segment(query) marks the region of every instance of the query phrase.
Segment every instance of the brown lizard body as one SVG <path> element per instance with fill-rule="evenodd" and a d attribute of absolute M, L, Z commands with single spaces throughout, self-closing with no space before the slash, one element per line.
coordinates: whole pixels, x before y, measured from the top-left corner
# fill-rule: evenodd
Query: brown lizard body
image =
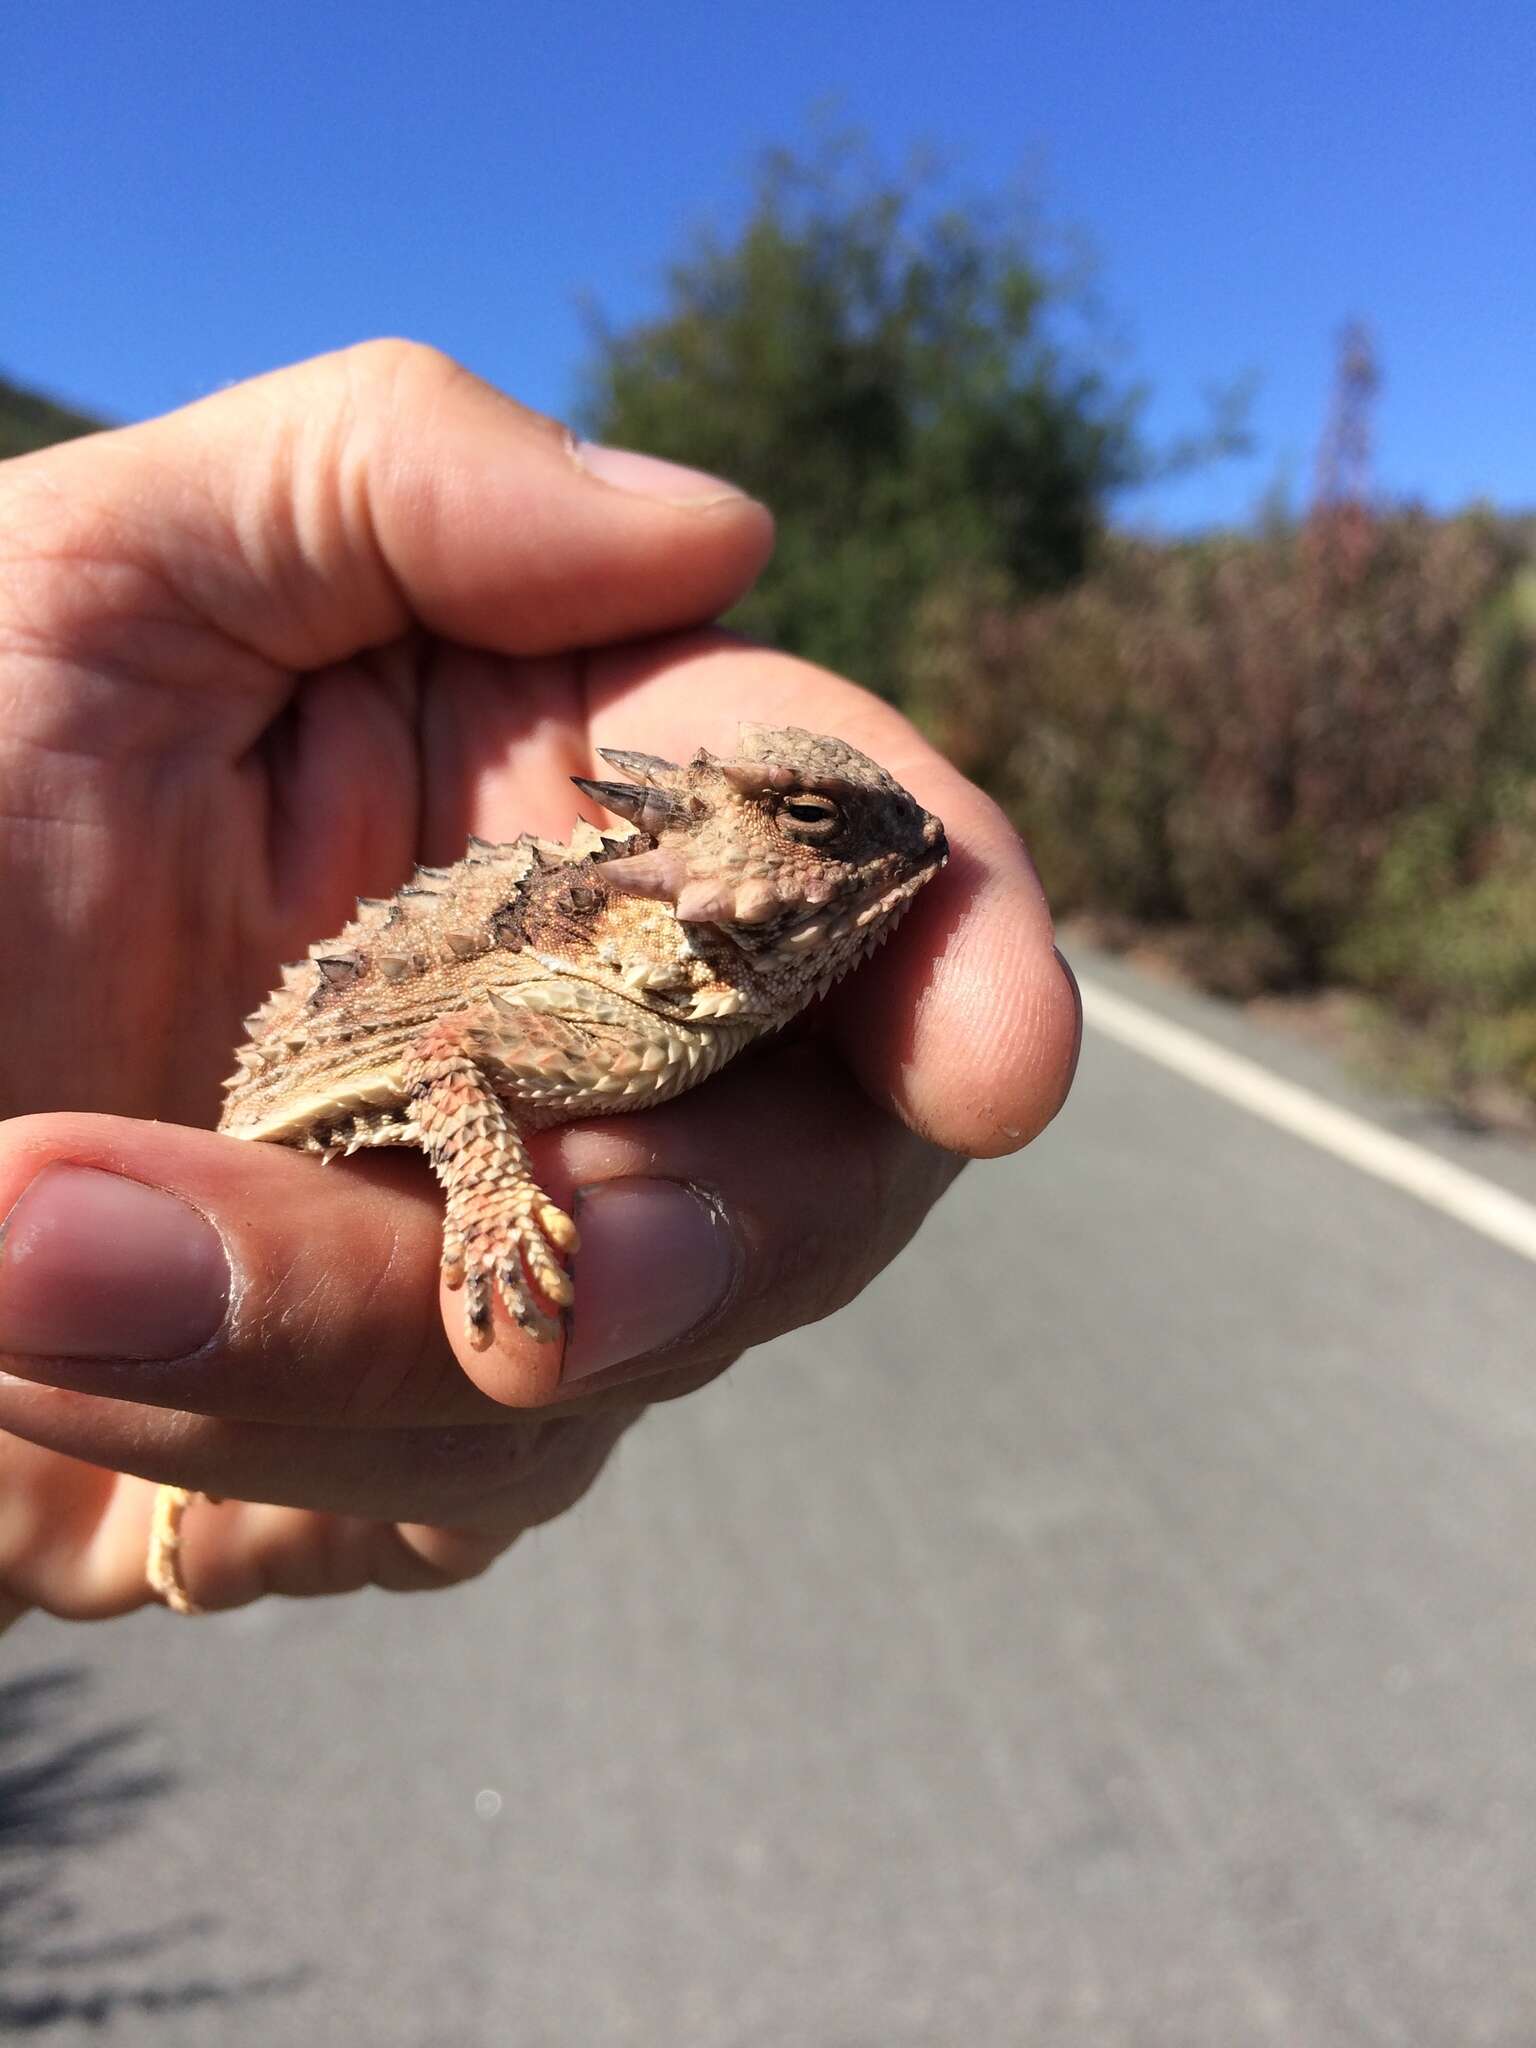
<path fill-rule="evenodd" d="M 527 837 L 500 846 L 477 840 L 452 868 L 423 868 L 391 899 L 365 900 L 339 937 L 313 947 L 248 1021 L 219 1128 L 235 1136 L 302 1147 L 327 1158 L 385 1144 L 425 1151 L 445 1192 L 443 1275 L 463 1293 L 471 1343 L 490 1343 L 494 1300 L 538 1339 L 554 1338 L 572 1295 L 564 1261 L 576 1247 L 575 1225 L 538 1187 L 523 1140 L 527 1133 L 584 1117 L 650 1107 L 700 1083 L 762 1034 L 778 1028 L 878 946 L 947 855 L 942 826 L 879 767 L 842 741 L 798 730 L 745 726 L 733 760 L 700 753 L 683 767 L 649 755 L 603 750 L 627 782 L 574 781 L 635 829 L 618 839 L 581 824 L 567 846 Z M 179 1568 L 179 1530 L 190 1492 L 160 1488 L 147 1567 L 152 1588 L 174 1609 L 192 1611 Z"/>

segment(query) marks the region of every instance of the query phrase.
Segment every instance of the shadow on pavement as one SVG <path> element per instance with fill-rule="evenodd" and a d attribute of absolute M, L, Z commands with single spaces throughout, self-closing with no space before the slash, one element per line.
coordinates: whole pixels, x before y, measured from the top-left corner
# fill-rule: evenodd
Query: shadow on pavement
<path fill-rule="evenodd" d="M 278 1995 L 296 1989 L 310 1973 L 305 1967 L 231 1982 L 178 1969 L 170 1953 L 183 1943 L 205 1941 L 218 1925 L 209 1915 L 185 1916 L 128 1932 L 90 1929 L 66 1887 L 71 1862 L 140 1825 L 149 1804 L 174 1789 L 173 1774 L 144 1763 L 148 1733 L 141 1724 L 125 1722 L 94 1729 L 83 1724 L 90 1678 L 82 1671 L 60 1667 L 0 1683 L 0 1985 L 0 2033 L 22 2033 L 68 2022 L 100 2027 L 124 2011 L 152 2014 Z"/>

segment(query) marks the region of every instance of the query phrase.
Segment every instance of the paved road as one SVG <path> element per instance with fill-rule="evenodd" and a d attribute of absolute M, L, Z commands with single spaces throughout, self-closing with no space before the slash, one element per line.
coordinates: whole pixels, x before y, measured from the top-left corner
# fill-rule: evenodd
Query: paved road
<path fill-rule="evenodd" d="M 410 2044 L 410 2048 L 930 2048 L 1241 2048 L 1241 2044 L 1520 2044 L 1536 2037 L 1536 1267 L 1104 1041 L 1095 1041 L 1070 1112 L 1027 1158 L 967 1176 L 900 1268 L 836 1324 L 773 1347 L 723 1386 L 649 1421 L 585 1510 L 477 1587 L 425 1601 L 276 1606 L 194 1628 L 155 1614 L 91 1633 L 31 1620 L 8 1640 L 0 1699 L 0 2013 L 47 2043 Z M 1215 1021 L 1229 1041 L 1264 1048 L 1240 1022 Z"/>

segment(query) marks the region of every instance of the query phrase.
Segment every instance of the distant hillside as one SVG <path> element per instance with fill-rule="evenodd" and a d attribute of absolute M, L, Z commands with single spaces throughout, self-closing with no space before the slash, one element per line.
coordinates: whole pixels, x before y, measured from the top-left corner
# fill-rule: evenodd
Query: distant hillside
<path fill-rule="evenodd" d="M 108 423 L 64 406 L 0 377 L 0 459 L 22 454 L 47 445 L 96 431 Z"/>

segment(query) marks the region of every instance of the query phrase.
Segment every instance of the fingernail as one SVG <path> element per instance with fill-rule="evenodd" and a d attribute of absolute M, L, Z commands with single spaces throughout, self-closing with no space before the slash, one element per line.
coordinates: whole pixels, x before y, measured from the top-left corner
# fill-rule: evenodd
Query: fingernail
<path fill-rule="evenodd" d="M 639 1178 L 602 1184 L 579 1195 L 575 1214 L 582 1240 L 573 1275 L 577 1303 L 562 1371 L 564 1381 L 584 1378 L 668 1347 L 706 1322 L 729 1299 L 738 1269 L 738 1249 L 729 1224 L 716 1205 L 681 1183 Z"/>
<path fill-rule="evenodd" d="M 207 1342 L 223 1322 L 230 1284 L 228 1262 L 218 1233 L 203 1216 L 171 1194 L 107 1172 L 69 1164 L 46 1167 L 25 1190 L 0 1226 L 0 1353 L 150 1360 L 182 1357 Z"/>
<path fill-rule="evenodd" d="M 703 506 L 747 496 L 739 488 L 708 473 L 635 451 L 582 441 L 574 444 L 576 460 L 587 472 L 618 489 L 680 505 Z"/>
<path fill-rule="evenodd" d="M 1052 948 L 1070 993 L 1075 1007 L 1076 1036 L 1057 1111 L 1065 1104 L 1074 1082 L 1082 1050 L 1084 1017 L 1080 986 L 1072 966 L 1058 946 Z"/>

